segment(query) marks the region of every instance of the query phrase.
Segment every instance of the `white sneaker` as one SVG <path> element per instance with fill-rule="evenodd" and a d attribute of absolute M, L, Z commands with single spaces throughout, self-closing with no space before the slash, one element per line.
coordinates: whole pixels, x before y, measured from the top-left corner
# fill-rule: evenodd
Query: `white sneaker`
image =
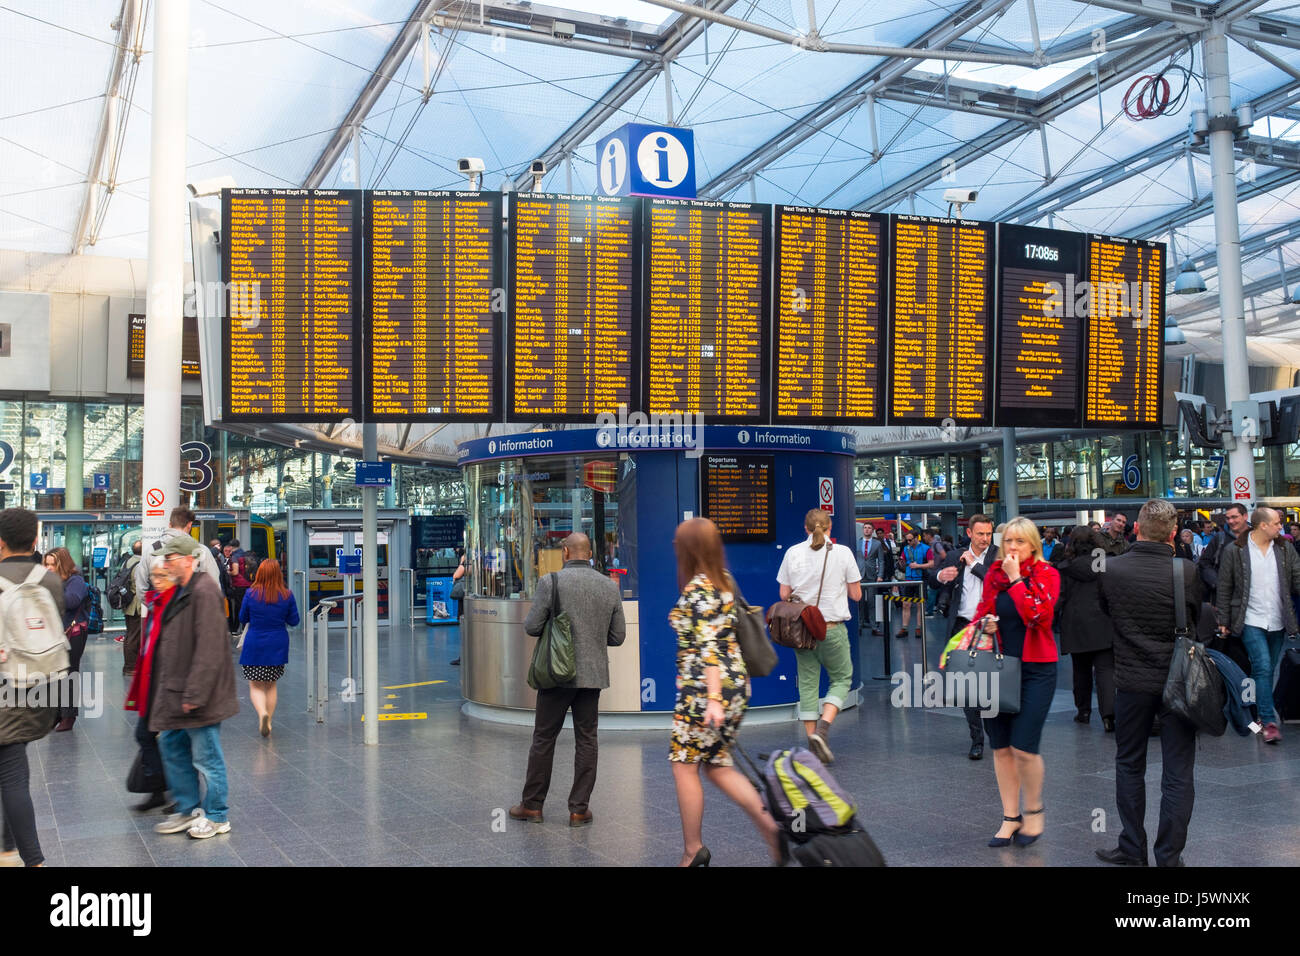
<path fill-rule="evenodd" d="M 189 836 L 198 839 L 205 839 L 220 834 L 229 833 L 231 829 L 230 822 L 217 822 L 203 816 L 200 820 L 188 829 Z"/>
<path fill-rule="evenodd" d="M 202 808 L 196 808 L 190 814 L 174 813 L 161 822 L 155 825 L 154 829 L 156 833 L 165 834 L 178 833 L 190 829 L 199 820 L 204 819 Z"/>

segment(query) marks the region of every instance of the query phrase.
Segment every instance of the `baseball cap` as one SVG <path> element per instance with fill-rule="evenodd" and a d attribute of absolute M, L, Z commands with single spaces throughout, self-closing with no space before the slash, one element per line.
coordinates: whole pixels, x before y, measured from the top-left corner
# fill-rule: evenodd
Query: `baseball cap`
<path fill-rule="evenodd" d="M 171 554 L 179 554 L 187 556 L 195 556 L 202 547 L 188 534 L 177 534 L 171 536 L 164 542 L 158 552 L 159 555 L 164 557 Z"/>

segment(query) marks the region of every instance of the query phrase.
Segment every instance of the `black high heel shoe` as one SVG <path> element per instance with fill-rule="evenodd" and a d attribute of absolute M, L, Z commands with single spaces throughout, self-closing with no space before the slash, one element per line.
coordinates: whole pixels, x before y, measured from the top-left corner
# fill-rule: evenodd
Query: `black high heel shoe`
<path fill-rule="evenodd" d="M 1042 835 L 1041 833 L 1036 835 L 1029 836 L 1017 832 L 1012 839 L 1015 844 L 1020 847 L 1026 847 L 1031 845 L 1039 839 Z M 1037 815 L 1041 814 L 1045 811 L 1045 807 L 1041 807 L 1037 810 L 1025 810 L 1024 813 L 1033 815 Z"/>
<path fill-rule="evenodd" d="M 992 848 L 1001 848 L 1010 845 L 1012 837 L 1001 837 L 995 836 L 989 841 L 987 845 Z M 1003 822 L 1013 822 L 1023 824 L 1023 818 L 1020 814 L 1014 817 L 1010 817 L 1003 815 Z M 1013 837 L 1017 835 L 1013 833 Z"/>
<path fill-rule="evenodd" d="M 707 867 L 710 865 L 711 855 L 707 847 L 702 846 L 692 859 L 688 867 Z"/>

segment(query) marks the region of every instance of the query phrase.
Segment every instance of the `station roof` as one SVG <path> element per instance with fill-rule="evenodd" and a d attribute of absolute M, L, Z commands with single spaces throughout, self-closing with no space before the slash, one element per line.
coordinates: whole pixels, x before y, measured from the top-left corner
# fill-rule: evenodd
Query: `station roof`
<path fill-rule="evenodd" d="M 1209 154 L 1188 132 L 1192 111 L 1205 108 L 1200 34 L 1215 17 L 1227 22 L 1234 106 L 1251 105 L 1255 122 L 1237 145 L 1237 185 L 1252 361 L 1300 366 L 1300 312 L 1288 301 L 1300 278 L 1300 5 L 1290 0 L 1091 0 L 896 0 L 888 5 L 860 0 L 556 0 L 555 5 L 456 0 L 190 0 L 189 181 L 229 175 L 239 186 L 458 187 L 457 157 L 483 157 L 486 189 L 527 187 L 531 160 L 547 161 L 544 190 L 595 192 L 595 141 L 625 122 L 673 123 L 694 128 L 700 196 L 945 215 L 942 190 L 956 184 L 981 191 L 968 217 L 1171 241 L 1170 288 L 1181 260 L 1191 258 L 1210 286 L 1202 295 L 1169 298 L 1169 309 L 1190 338 L 1182 350 L 1217 359 L 1221 351 Z M 0 248 L 137 258 L 146 251 L 154 0 L 5 0 L 0 18 Z M 1173 103 L 1163 115 L 1136 121 L 1123 103 L 1135 79 L 1163 71 Z"/>

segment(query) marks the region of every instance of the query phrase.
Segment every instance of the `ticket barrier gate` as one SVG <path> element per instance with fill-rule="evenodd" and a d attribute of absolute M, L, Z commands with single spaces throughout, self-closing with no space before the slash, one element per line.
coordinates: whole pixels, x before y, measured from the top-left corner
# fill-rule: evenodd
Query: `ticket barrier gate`
<path fill-rule="evenodd" d="M 341 555 L 354 555 L 362 552 L 362 513 L 360 509 L 291 509 L 286 513 L 286 581 L 297 599 L 305 630 L 310 630 L 309 617 L 314 621 L 319 606 L 328 600 L 327 620 L 330 627 L 348 628 L 348 614 L 362 590 L 362 575 L 340 575 L 338 560 Z M 410 570 L 399 566 L 410 548 L 409 513 L 403 509 L 380 509 L 378 513 L 377 598 L 380 623 L 390 625 L 393 631 L 408 626 L 411 619 Z"/>
<path fill-rule="evenodd" d="M 363 595 L 353 594 L 348 596 L 322 600 L 311 613 L 311 619 L 306 628 L 306 653 L 307 713 L 314 714 L 317 723 L 325 722 L 325 710 L 329 695 L 329 615 L 340 603 L 346 607 L 346 675 L 341 685 L 341 700 L 351 702 L 362 693 L 361 663 L 363 656 L 360 645 L 363 630 L 357 622 L 360 614 L 358 603 Z"/>

